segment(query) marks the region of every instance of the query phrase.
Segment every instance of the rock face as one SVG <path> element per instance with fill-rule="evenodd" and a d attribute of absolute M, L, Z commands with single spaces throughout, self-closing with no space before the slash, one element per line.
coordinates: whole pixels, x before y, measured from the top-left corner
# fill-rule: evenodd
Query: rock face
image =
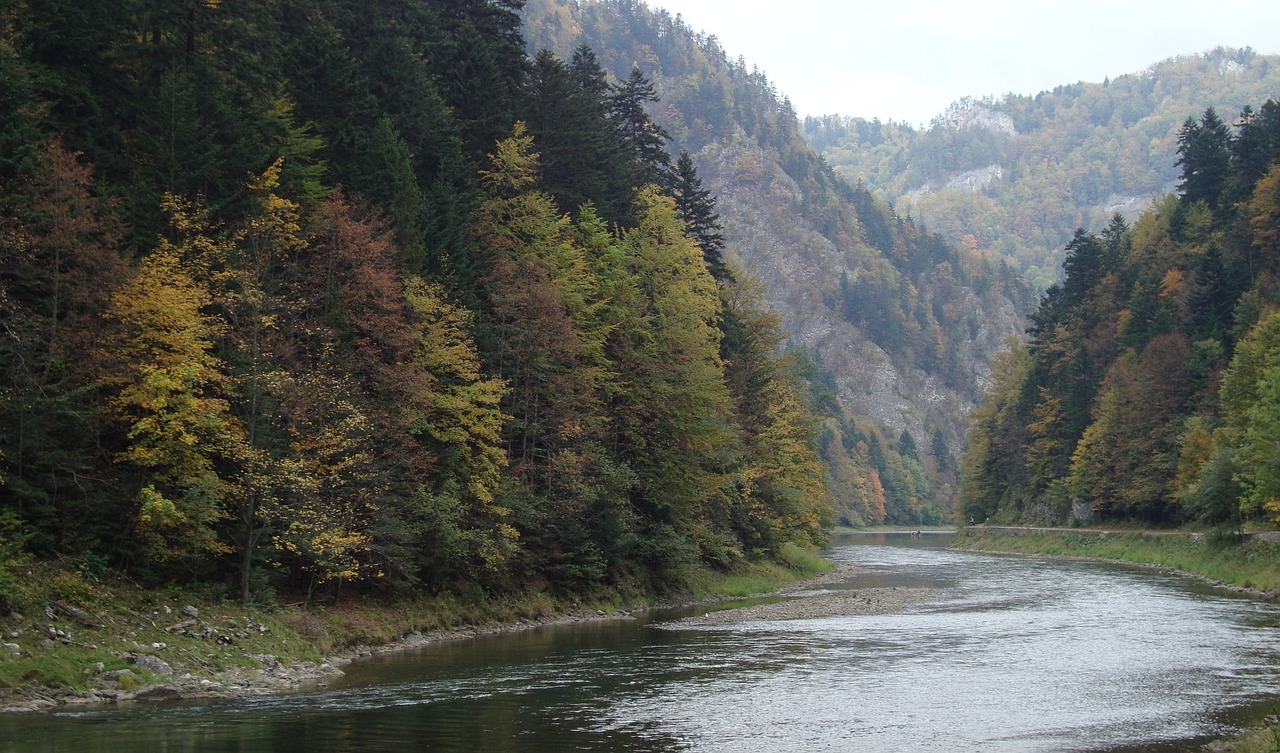
<path fill-rule="evenodd" d="M 1003 178 L 1003 168 L 997 164 L 987 166 L 955 174 L 949 177 L 943 185 L 939 186 L 932 183 L 926 183 L 921 187 L 911 191 L 906 195 L 908 200 L 913 203 L 917 201 L 922 197 L 938 190 L 948 190 L 975 193 L 985 191 Z"/>
<path fill-rule="evenodd" d="M 894 358 L 845 318 L 840 309 L 841 277 L 855 275 L 873 260 L 874 249 L 845 252 L 817 231 L 803 215 L 804 192 L 769 155 L 748 138 L 704 147 L 695 157 L 700 175 L 718 198 L 718 206 L 730 255 L 766 284 L 769 306 L 780 313 L 793 341 L 813 351 L 836 379 L 839 399 L 846 409 L 898 431 L 906 429 L 919 438 L 942 425 L 949 426 L 956 436 L 963 436 L 963 417 L 973 406 L 974 396 L 986 388 L 990 373 L 989 358 L 1000 351 L 1007 336 L 1021 332 L 1023 321 L 1007 300 L 993 309 L 970 290 L 959 291 L 962 307 L 973 313 L 974 330 L 961 353 L 961 369 L 975 378 L 966 395 L 937 377 Z"/>
<path fill-rule="evenodd" d="M 934 121 L 935 125 L 941 125 L 955 129 L 982 128 L 1011 136 L 1018 135 L 1012 116 L 989 108 L 967 97 L 951 105 L 945 113 Z"/>

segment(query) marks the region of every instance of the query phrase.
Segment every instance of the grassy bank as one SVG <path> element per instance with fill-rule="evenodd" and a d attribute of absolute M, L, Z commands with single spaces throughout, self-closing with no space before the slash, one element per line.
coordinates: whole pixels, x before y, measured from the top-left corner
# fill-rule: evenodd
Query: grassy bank
<path fill-rule="evenodd" d="M 350 596 L 337 605 L 249 607 L 199 591 L 176 589 L 144 589 L 120 580 L 96 578 L 62 563 L 34 563 L 20 575 L 8 613 L 0 615 L 0 709 L 57 691 L 75 693 L 103 687 L 102 679 L 128 669 L 117 686 L 127 692 L 160 680 L 137 656 L 161 658 L 176 674 L 215 679 L 230 670 L 251 677 L 269 656 L 286 665 L 313 662 L 363 646 L 388 645 L 414 633 L 432 634 L 521 625 L 568 616 L 594 617 L 671 602 L 722 599 L 762 594 L 830 569 L 831 564 L 814 553 L 787 546 L 779 562 L 745 564 L 731 572 L 701 570 L 688 574 L 684 590 L 657 598 L 600 593 L 591 598 L 557 599 L 542 593 L 479 599 L 445 596 L 392 600 L 367 596 Z"/>
<path fill-rule="evenodd" d="M 1170 532 L 1071 530 L 1025 530 L 966 528 L 960 530 L 953 541 L 953 547 L 983 551 L 1086 557 L 1166 567 L 1237 588 L 1280 593 L 1280 544 L 1255 540 L 1234 543 L 1222 540 L 1210 534 Z"/>

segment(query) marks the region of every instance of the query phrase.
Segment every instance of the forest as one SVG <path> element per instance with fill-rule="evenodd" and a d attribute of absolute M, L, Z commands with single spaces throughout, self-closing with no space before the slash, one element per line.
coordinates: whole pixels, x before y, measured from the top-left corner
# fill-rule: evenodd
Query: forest
<path fill-rule="evenodd" d="M 834 515 L 818 433 L 826 409 L 813 364 L 781 347 L 786 335 L 752 276 L 728 259 L 715 197 L 651 112 L 658 95 L 641 68 L 613 76 L 584 44 L 565 54 L 527 53 L 518 0 L 226 0 L 53 2 L 9 3 L 0 26 L 0 604 L 29 558 L 54 559 L 87 573 L 121 572 L 140 584 L 206 583 L 248 603 L 270 603 L 277 591 L 329 599 L 342 587 L 371 591 L 488 594 L 534 590 L 566 596 L 603 590 L 656 593 L 677 589 L 691 567 L 725 568 L 823 542 Z"/>
<path fill-rule="evenodd" d="M 1021 332 L 1036 297 L 1012 266 L 995 257 L 948 242 L 897 212 L 867 187 L 844 181 L 804 139 L 803 124 L 787 98 L 760 69 L 726 51 L 713 34 L 693 30 L 678 16 L 633 0 L 529 0 L 523 11 L 528 51 L 551 50 L 565 57 L 585 42 L 617 79 L 625 79 L 635 65 L 653 82 L 660 99 L 650 112 L 680 150 L 688 152 L 720 202 L 726 254 L 766 283 L 761 293 L 791 334 L 786 344 L 813 387 L 820 416 L 820 446 L 839 523 L 858 526 L 886 523 L 914 525 L 951 519 L 957 481 L 956 458 L 964 451 L 965 414 L 982 395 L 992 360 L 1007 336 Z"/>
<path fill-rule="evenodd" d="M 1183 123 L 1177 134 L 1177 189 L 1131 225 L 1118 216 L 1099 234 L 1080 230 L 1065 247 L 1064 280 L 1049 287 L 1032 317 L 1027 342 L 1012 349 L 999 364 L 994 386 L 973 418 L 969 451 L 963 465 L 960 500 L 962 514 L 980 521 L 1128 521 L 1151 525 L 1200 524 L 1227 534 L 1248 525 L 1272 525 L 1280 514 L 1280 192 L 1280 103 L 1270 99 L 1256 107 L 1245 106 L 1231 125 L 1211 108 Z"/>

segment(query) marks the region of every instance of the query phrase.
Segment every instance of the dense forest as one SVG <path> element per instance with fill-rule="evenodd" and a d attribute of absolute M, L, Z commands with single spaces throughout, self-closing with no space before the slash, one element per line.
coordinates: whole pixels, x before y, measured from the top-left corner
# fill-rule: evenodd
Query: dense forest
<path fill-rule="evenodd" d="M 1018 95 L 958 101 L 925 128 L 832 115 L 804 119 L 804 135 L 845 179 L 863 184 L 949 241 L 1011 261 L 1040 291 L 1060 280 L 1064 249 L 1078 227 L 1101 230 L 1118 211 L 1130 222 L 1176 186 L 1178 133 L 1185 119 L 1212 107 L 1227 117 L 1280 91 L 1280 58 L 1251 51 L 1219 48 L 1201 55 L 1181 56 L 1160 62 L 1142 71 L 1094 83 L 1079 82 L 1030 96 Z"/>
<path fill-rule="evenodd" d="M 825 398 L 805 379 L 820 371 L 802 355 L 783 355 L 784 332 L 752 276 L 726 259 L 716 199 L 650 112 L 658 96 L 639 67 L 615 77 L 581 44 L 565 54 L 527 53 L 518 0 L 103 1 L 8 4 L 0 22 L 0 602 L 14 564 L 29 556 L 60 559 L 88 571 L 121 570 L 139 582 L 202 581 L 247 601 L 269 600 L 277 589 L 316 597 L 343 585 L 485 594 L 534 589 L 569 595 L 603 588 L 650 592 L 678 587 L 687 569 L 774 557 L 787 544 L 820 544 L 832 517 L 818 432 Z"/>
<path fill-rule="evenodd" d="M 788 345 L 813 385 L 822 420 L 821 447 L 840 521 L 855 525 L 887 522 L 913 524 L 950 519 L 957 481 L 955 458 L 964 450 L 965 413 L 981 398 L 992 359 L 1008 336 L 1021 330 L 1035 298 L 1011 266 L 922 230 L 863 187 L 844 182 L 804 140 L 803 127 L 789 101 L 761 71 L 729 55 L 714 36 L 692 30 L 679 17 L 632 0 L 595 1 L 529 0 L 523 12 L 529 54 L 548 49 L 563 57 L 585 43 L 617 80 L 627 80 L 637 70 L 654 84 L 657 99 L 647 109 L 718 196 L 727 256 L 767 283 L 763 296 L 791 334 Z"/>
<path fill-rule="evenodd" d="M 1280 515 L 1280 177 L 1280 104 L 1270 99 L 1256 109 L 1246 105 L 1232 127 L 1212 108 L 1184 122 L 1177 135 L 1178 189 L 1130 226 L 1117 216 L 1099 235 L 1080 230 L 1066 246 L 1064 282 L 1050 286 L 1032 319 L 1028 342 L 1009 353 L 1000 364 L 996 383 L 975 416 L 963 472 L 961 504 L 963 514 L 981 520 L 1067 522 L 1072 520 L 1139 521 L 1149 524 L 1202 523 L 1228 530 Z"/>

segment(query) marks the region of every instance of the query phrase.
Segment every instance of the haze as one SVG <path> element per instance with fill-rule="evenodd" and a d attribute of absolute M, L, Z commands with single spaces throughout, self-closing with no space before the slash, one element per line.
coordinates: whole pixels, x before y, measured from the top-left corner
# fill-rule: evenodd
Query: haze
<path fill-rule="evenodd" d="M 1280 53 L 1280 4 L 1270 0 L 1242 0 L 1223 7 L 1185 0 L 1120 3 L 1098 0 L 1035 2 L 924 0 L 913 3 L 851 3 L 846 0 L 653 0 L 651 4 L 681 15 L 691 28 L 715 35 L 731 57 L 743 56 L 749 65 L 759 66 L 792 102 L 800 116 L 836 113 L 923 125 L 942 113 L 951 102 L 965 96 L 1032 94 L 1061 85 L 1133 73 L 1174 55 L 1202 53 L 1219 46 L 1252 48 L 1259 53 Z"/>

